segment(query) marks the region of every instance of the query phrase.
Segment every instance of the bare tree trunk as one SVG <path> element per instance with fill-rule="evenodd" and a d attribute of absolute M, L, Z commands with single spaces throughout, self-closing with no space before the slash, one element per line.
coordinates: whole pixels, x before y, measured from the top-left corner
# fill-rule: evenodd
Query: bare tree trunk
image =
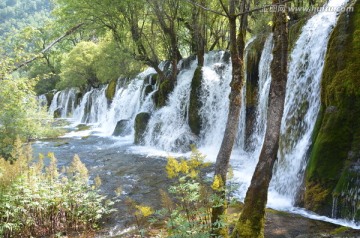
<path fill-rule="evenodd" d="M 238 38 L 237 37 L 236 14 L 235 16 L 236 0 L 231 0 L 229 3 L 229 16 L 228 16 L 230 32 L 230 50 L 232 66 L 232 72 L 231 91 L 229 97 L 230 101 L 228 117 L 225 130 L 224 135 L 220 149 L 216 159 L 214 180 L 220 180 L 220 188 L 215 191 L 216 195 L 222 200 L 221 204 L 216 205 L 212 210 L 212 235 L 216 237 L 220 236 L 223 237 L 227 237 L 227 227 L 218 227 L 217 223 L 221 220 L 226 211 L 226 200 L 225 189 L 230 157 L 238 130 L 238 126 L 241 104 L 241 94 L 244 76 L 243 60 L 244 54 L 245 30 L 241 29 Z M 241 22 L 243 22 L 243 17 L 248 17 L 243 14 Z"/>
<path fill-rule="evenodd" d="M 283 114 L 285 98 L 287 75 L 288 38 L 287 37 L 288 32 L 287 25 L 287 13 L 286 12 L 275 12 L 273 19 L 274 23 L 273 34 L 274 39 L 273 60 L 271 63 L 271 72 L 272 80 L 270 88 L 267 126 L 264 143 L 261 152 L 258 164 L 257 165 L 249 188 L 246 195 L 244 207 L 233 233 L 231 237 L 247 237 L 256 238 L 264 237 L 265 209 L 269 184 L 272 176 L 272 172 L 274 164 L 277 158 L 277 153 L 279 145 L 279 139 L 281 120 Z M 283 0 L 273 0 L 273 4 L 281 4 Z"/>

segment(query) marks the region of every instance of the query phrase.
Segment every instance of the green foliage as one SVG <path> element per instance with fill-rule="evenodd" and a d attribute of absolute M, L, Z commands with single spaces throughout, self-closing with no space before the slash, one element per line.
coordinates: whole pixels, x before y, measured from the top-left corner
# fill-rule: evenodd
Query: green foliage
<path fill-rule="evenodd" d="M 166 166 L 166 170 L 168 177 L 174 180 L 174 185 L 170 186 L 167 192 L 160 190 L 162 205 L 162 209 L 156 212 L 159 219 L 166 222 L 166 231 L 161 231 L 166 233 L 168 237 L 210 237 L 211 233 L 211 208 L 219 203 L 219 200 L 213 192 L 210 179 L 205 176 L 202 170 L 211 165 L 204 162 L 205 156 L 193 147 L 192 153 L 189 159 L 184 159 L 178 160 L 174 158 L 170 157 Z M 225 218 L 215 224 L 220 227 L 225 226 Z M 151 221 L 155 223 L 156 219 Z"/>
<path fill-rule="evenodd" d="M 121 44 L 117 44 L 109 33 L 103 38 L 101 39 L 98 45 L 98 55 L 97 55 L 94 67 L 95 67 L 96 75 L 100 82 L 105 83 L 118 79 L 120 77 L 133 77 L 140 72 L 144 65 L 140 62 L 135 60 L 133 56 L 127 48 L 129 46 L 125 41 Z"/>
<path fill-rule="evenodd" d="M 51 130 L 50 125 L 51 120 L 45 108 L 40 107 L 36 99 L 33 89 L 34 81 L 29 81 L 21 78 L 17 79 L 10 76 L 7 80 L 0 81 L 1 86 L 0 89 L 0 156 L 1 156 L 7 159 L 11 159 L 12 146 L 16 138 L 19 137 L 23 141 L 36 138 L 53 135 L 57 135 L 55 131 Z"/>
<path fill-rule="evenodd" d="M 145 229 L 147 222 L 147 220 L 154 212 L 152 208 L 148 206 L 136 203 L 135 201 L 130 198 L 125 199 L 125 204 L 127 209 L 127 213 L 132 216 L 134 217 L 137 228 L 138 231 L 141 237 L 144 237 Z"/>
<path fill-rule="evenodd" d="M 98 46 L 94 43 L 90 41 L 88 42 L 83 41 L 76 45 L 69 53 L 65 55 L 62 61 L 61 71 L 61 80 L 57 86 L 60 90 L 69 87 L 84 87 L 88 84 L 94 86 L 98 86 L 99 82 L 98 78 L 96 76 L 94 65 L 98 52 Z"/>
<path fill-rule="evenodd" d="M 90 41 L 82 41 L 75 46 L 68 54 L 64 54 L 61 64 L 60 82 L 56 85 L 58 89 L 64 89 L 68 87 L 76 87 L 83 88 L 88 85 L 96 87 L 103 83 L 107 83 L 120 77 L 131 77 L 138 73 L 141 69 L 141 64 L 133 59 L 133 57 L 126 51 L 125 46 L 120 46 L 114 42 L 114 40 L 108 35 L 101 39 L 99 43 L 97 43 Z"/>
<path fill-rule="evenodd" d="M 45 0 L 10 0 L 6 1 L 2 1 L 0 4 L 0 40 L 14 33 L 14 31 L 21 29 L 27 25 L 37 25 L 43 21 L 43 19 L 48 18 L 50 14 L 52 7 L 52 2 Z"/>
<path fill-rule="evenodd" d="M 105 201 L 105 197 L 100 195 L 96 187 L 91 187 L 88 183 L 87 169 L 76 155 L 71 165 L 63 170 L 63 174 L 58 172 L 55 155 L 51 153 L 48 154 L 49 161 L 48 166 L 44 166 L 44 156 L 40 155 L 37 162 L 32 162 L 32 154 L 30 146 L 22 147 L 18 140 L 13 153 L 16 157 L 16 161 L 12 163 L 0 158 L 0 236 L 5 238 L 10 237 L 40 237 L 51 235 L 63 231 L 93 229 L 98 227 L 100 218 L 104 215 L 112 211 L 110 208 L 113 202 L 109 201 Z"/>

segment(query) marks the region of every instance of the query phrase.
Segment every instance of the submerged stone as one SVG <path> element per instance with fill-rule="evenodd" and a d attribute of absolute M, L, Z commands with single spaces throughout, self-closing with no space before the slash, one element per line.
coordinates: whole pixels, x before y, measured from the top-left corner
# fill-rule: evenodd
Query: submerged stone
<path fill-rule="evenodd" d="M 117 122 L 116 126 L 112 135 L 115 136 L 125 136 L 131 134 L 131 129 L 129 120 L 121 120 Z"/>

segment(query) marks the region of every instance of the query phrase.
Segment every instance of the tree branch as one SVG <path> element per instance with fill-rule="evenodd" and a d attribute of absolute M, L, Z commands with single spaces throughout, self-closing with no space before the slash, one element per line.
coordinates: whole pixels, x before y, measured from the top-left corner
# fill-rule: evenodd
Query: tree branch
<path fill-rule="evenodd" d="M 69 35 L 70 35 L 76 31 L 84 25 L 84 23 L 81 23 L 77 25 L 68 30 L 68 31 L 58 38 L 52 42 L 45 48 L 34 57 L 16 66 L 12 69 L 11 68 L 10 73 L 14 72 L 32 62 L 36 60 L 41 57 L 44 53 L 51 49 L 54 45 L 58 43 L 62 40 Z"/>
<path fill-rule="evenodd" d="M 197 7 L 199 7 L 203 9 L 203 10 L 211 12 L 216 14 L 219 15 L 226 17 L 228 17 L 227 15 L 222 13 L 206 7 L 198 3 L 194 2 L 190 0 L 184 0 Z"/>

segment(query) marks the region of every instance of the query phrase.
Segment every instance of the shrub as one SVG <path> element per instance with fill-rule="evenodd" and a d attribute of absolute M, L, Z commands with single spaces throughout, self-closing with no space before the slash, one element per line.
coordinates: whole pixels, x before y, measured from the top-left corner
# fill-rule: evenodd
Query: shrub
<path fill-rule="evenodd" d="M 169 178 L 174 179 L 174 185 L 170 186 L 167 192 L 160 190 L 162 205 L 162 209 L 156 212 L 159 218 L 151 220 L 153 223 L 159 219 L 166 222 L 166 230 L 161 232 L 167 233 L 167 237 L 211 237 L 211 210 L 219 201 L 213 190 L 211 182 L 212 178 L 206 176 L 202 170 L 211 164 L 203 162 L 205 157 L 197 150 L 193 148 L 190 159 L 186 160 L 184 159 L 178 160 L 174 158 L 168 158 L 166 169 Z M 220 226 L 225 225 L 221 222 Z"/>
<path fill-rule="evenodd" d="M 46 158 L 41 154 L 36 162 L 32 162 L 32 154 L 30 146 L 21 147 L 19 140 L 14 148 L 13 154 L 17 159 L 12 163 L 0 158 L 0 237 L 17 237 L 44 236 L 66 231 L 96 229 L 102 216 L 111 212 L 110 206 L 114 203 L 110 201 L 105 201 L 105 196 L 100 195 L 96 187 L 89 185 L 87 170 L 84 164 L 80 161 L 79 157 L 75 154 L 73 161 L 69 167 L 63 169 L 62 174 L 58 171 L 56 159 L 53 153 L 49 153 Z M 44 167 L 44 159 L 48 159 L 48 165 Z M 99 178 L 96 178 L 96 184 L 100 184 Z"/>

